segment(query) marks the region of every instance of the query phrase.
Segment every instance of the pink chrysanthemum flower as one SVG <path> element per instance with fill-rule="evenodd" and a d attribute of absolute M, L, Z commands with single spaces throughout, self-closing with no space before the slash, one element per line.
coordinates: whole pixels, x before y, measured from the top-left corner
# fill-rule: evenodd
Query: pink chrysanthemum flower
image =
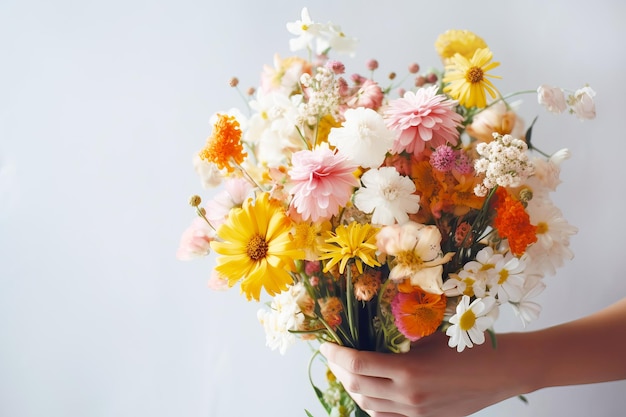
<path fill-rule="evenodd" d="M 385 120 L 388 128 L 400 132 L 400 134 L 393 144 L 392 151 L 397 154 L 403 151 L 417 155 L 423 152 L 427 143 L 433 148 L 447 144 L 457 145 L 459 135 L 457 129 L 461 124 L 463 117 L 454 111 L 455 102 L 444 95 L 437 94 L 437 85 L 420 89 L 414 93 L 409 91 L 401 98 L 392 100 L 384 114 Z"/>
<path fill-rule="evenodd" d="M 340 152 L 334 152 L 326 145 L 321 145 L 314 149 L 295 152 L 292 157 L 292 168 L 289 173 L 293 186 L 290 192 L 293 196 L 291 204 L 304 220 L 316 221 L 320 219 L 327 219 L 339 212 L 339 208 L 347 203 L 351 196 L 353 189 L 360 184 L 353 173 L 359 167 L 349 160 L 347 156 Z"/>

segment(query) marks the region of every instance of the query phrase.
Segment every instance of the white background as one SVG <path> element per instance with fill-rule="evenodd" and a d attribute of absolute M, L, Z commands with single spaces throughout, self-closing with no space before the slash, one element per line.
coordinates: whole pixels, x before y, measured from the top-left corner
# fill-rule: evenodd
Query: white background
<path fill-rule="evenodd" d="M 226 84 L 231 75 L 238 75 L 244 87 L 257 85 L 262 64 L 271 64 L 273 54 L 289 55 L 286 22 L 299 19 L 301 7 L 307 5 L 314 21 L 339 23 L 347 34 L 361 39 L 356 58 L 345 60 L 349 72 L 365 72 L 365 62 L 372 57 L 380 61 L 379 79 L 392 70 L 402 74 L 413 60 L 424 67 L 440 65 L 432 44 L 439 33 L 451 28 L 474 30 L 485 39 L 502 65 L 494 72 L 504 77 L 497 85 L 503 93 L 536 87 L 543 82 L 574 90 L 588 82 L 597 92 L 598 119 L 582 123 L 570 115 L 550 115 L 537 105 L 534 96 L 525 97 L 522 113 L 527 122 L 540 115 L 534 133 L 535 144 L 549 152 L 569 146 L 574 157 L 563 165 L 563 181 L 555 198 L 569 221 L 581 229 L 571 242 L 577 257 L 547 281 L 541 319 L 529 328 L 541 328 L 586 315 L 626 295 L 623 264 L 626 229 L 623 213 L 625 138 L 626 56 L 624 52 L 626 6 L 620 1 L 371 1 L 311 0 L 308 4 L 295 1 L 93 0 L 1 0 L 0 13 L 0 417 L 156 417 L 303 416 L 305 406 L 317 416 L 323 416 L 305 377 L 309 348 L 301 343 L 283 357 L 264 346 L 264 335 L 255 317 L 259 304 L 247 303 L 236 288 L 220 294 L 206 288 L 212 259 L 184 263 L 174 259 L 179 237 L 193 217 L 187 196 L 202 191 L 190 161 L 210 132 L 209 117 L 215 112 L 242 104 L 238 94 Z M 546 389 L 529 395 L 529 406 L 513 398 L 481 412 L 478 416 L 619 416 L 626 407 L 626 381 L 588 386 Z M 497 330 L 522 330 L 521 325 L 505 313 Z"/>

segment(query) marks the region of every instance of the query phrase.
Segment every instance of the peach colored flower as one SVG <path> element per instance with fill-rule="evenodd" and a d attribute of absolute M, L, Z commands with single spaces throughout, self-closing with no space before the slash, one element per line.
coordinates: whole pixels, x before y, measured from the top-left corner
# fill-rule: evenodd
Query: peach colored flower
<path fill-rule="evenodd" d="M 493 133 L 495 132 L 501 135 L 509 134 L 514 137 L 523 139 L 525 133 L 524 128 L 524 123 L 522 119 L 518 117 L 514 110 L 508 108 L 503 101 L 499 101 L 477 114 L 473 119 L 471 124 L 467 126 L 466 131 L 470 136 L 481 142 L 491 142 L 493 139 Z"/>

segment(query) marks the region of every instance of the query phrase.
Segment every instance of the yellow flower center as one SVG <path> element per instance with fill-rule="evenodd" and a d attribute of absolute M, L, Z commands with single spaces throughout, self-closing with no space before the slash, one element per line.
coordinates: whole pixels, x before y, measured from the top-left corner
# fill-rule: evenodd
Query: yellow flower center
<path fill-rule="evenodd" d="M 536 229 L 536 234 L 543 234 L 548 232 L 549 228 L 547 223 L 545 222 L 541 222 L 537 224 Z"/>
<path fill-rule="evenodd" d="M 476 321 L 476 316 L 473 311 L 470 309 L 463 313 L 463 314 L 460 318 L 459 324 L 460 328 L 464 331 L 467 331 L 471 329 L 474 325 Z"/>
<path fill-rule="evenodd" d="M 246 247 L 246 252 L 249 257 L 254 261 L 258 261 L 261 259 L 265 258 L 268 252 L 268 244 L 264 237 L 258 234 L 257 234 L 251 238 Z"/>
<path fill-rule="evenodd" d="M 466 80 L 471 83 L 479 83 L 483 81 L 484 75 L 482 68 L 475 66 L 472 67 L 467 70 L 466 75 Z"/>
<path fill-rule="evenodd" d="M 470 296 L 474 296 L 474 290 L 473 285 L 475 281 L 474 279 L 467 277 L 469 278 L 465 278 L 463 281 L 466 285 L 466 287 L 463 293 L 463 294 L 472 297 Z"/>
<path fill-rule="evenodd" d="M 491 269 L 495 267 L 495 265 L 494 264 L 486 263 L 488 264 L 483 264 L 480 270 L 481 271 L 486 271 Z"/>
<path fill-rule="evenodd" d="M 420 268 L 424 262 L 418 254 L 413 251 L 408 250 L 399 252 L 396 256 L 396 260 L 402 265 Z"/>
<path fill-rule="evenodd" d="M 507 281 L 507 280 L 509 276 L 509 271 L 505 269 L 502 269 L 499 273 L 500 277 L 498 283 L 500 285 Z"/>

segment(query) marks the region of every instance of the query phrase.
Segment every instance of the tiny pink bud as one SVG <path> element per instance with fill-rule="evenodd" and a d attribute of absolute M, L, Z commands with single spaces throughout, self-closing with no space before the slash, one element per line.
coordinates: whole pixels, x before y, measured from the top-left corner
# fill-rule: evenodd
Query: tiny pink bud
<path fill-rule="evenodd" d="M 367 63 L 367 66 L 368 70 L 372 71 L 376 70 L 379 66 L 379 65 L 378 61 L 374 59 L 370 59 Z"/>
<path fill-rule="evenodd" d="M 426 80 L 427 82 L 432 84 L 437 82 L 438 78 L 436 74 L 432 73 L 430 73 L 426 76 Z"/>
<path fill-rule="evenodd" d="M 334 60 L 330 60 L 325 63 L 326 68 L 330 69 L 335 74 L 339 75 L 344 73 L 345 71 L 345 65 L 342 63 L 338 61 Z"/>
<path fill-rule="evenodd" d="M 417 63 L 411 63 L 408 68 L 408 70 L 411 74 L 415 74 L 419 71 L 420 67 Z"/>

